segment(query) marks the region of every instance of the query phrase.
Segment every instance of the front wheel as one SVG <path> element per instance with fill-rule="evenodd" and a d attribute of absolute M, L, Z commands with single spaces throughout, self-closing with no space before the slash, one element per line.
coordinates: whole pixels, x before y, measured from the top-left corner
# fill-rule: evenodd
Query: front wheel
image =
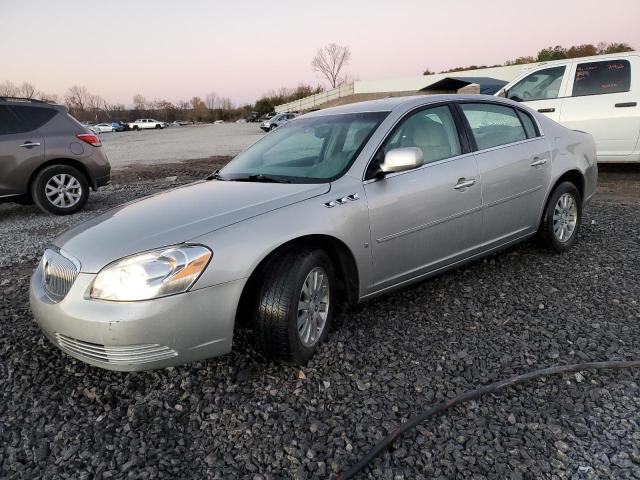
<path fill-rule="evenodd" d="M 53 165 L 45 168 L 38 173 L 31 186 L 31 195 L 35 203 L 41 210 L 58 215 L 65 215 L 73 213 L 82 208 L 87 201 L 89 193 L 89 185 L 85 175 L 75 168 L 67 165 Z"/>
<path fill-rule="evenodd" d="M 567 250 L 577 242 L 582 216 L 582 202 L 580 193 L 574 184 L 570 182 L 563 182 L 552 192 L 544 212 L 539 232 L 541 237 L 549 247 L 558 252 L 563 252 Z"/>
<path fill-rule="evenodd" d="M 269 265 L 265 273 L 258 293 L 255 326 L 256 343 L 269 357 L 300 365 L 306 363 L 314 354 L 319 344 L 326 339 L 334 313 L 335 279 L 332 262 L 323 250 L 289 250 Z"/>

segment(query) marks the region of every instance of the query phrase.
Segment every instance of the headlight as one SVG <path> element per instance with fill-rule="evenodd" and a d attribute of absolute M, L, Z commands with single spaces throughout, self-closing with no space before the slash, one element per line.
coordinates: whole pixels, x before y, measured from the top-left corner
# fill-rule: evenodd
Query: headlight
<path fill-rule="evenodd" d="M 204 270 L 213 254 L 207 247 L 196 245 L 181 245 L 147 252 L 124 258 L 108 265 L 99 272 L 93 283 L 90 294 L 91 298 L 114 301 L 134 301 L 151 299 L 184 292 L 190 288 Z"/>

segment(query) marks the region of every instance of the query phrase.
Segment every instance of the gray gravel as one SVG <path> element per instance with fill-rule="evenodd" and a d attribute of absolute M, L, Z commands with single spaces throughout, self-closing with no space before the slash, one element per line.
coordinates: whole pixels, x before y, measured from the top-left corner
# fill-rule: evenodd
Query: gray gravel
<path fill-rule="evenodd" d="M 266 361 L 253 349 L 249 332 L 240 332 L 231 355 L 160 371 L 127 374 L 104 371 L 73 360 L 49 344 L 39 332 L 28 310 L 28 277 L 46 242 L 68 225 L 86 219 L 104 208 L 187 181 L 180 175 L 174 183 L 161 180 L 111 186 L 93 195 L 87 211 L 69 218 L 48 217 L 31 208 L 0 204 L 0 478 L 246 478 L 251 479 L 326 478 L 353 462 L 399 422 L 435 403 L 477 386 L 515 373 L 558 363 L 639 358 L 640 346 L 640 204 L 633 200 L 596 200 L 589 209 L 577 248 L 558 257 L 531 241 L 422 284 L 370 301 L 339 320 L 319 355 L 302 371 Z M 575 374 L 536 381 L 466 404 L 419 427 L 377 460 L 361 478 L 408 479 L 536 479 L 540 478 L 603 479 L 640 478 L 640 371 Z"/>
<path fill-rule="evenodd" d="M 233 156 L 239 153 L 264 136 L 257 123 L 225 123 L 215 125 L 211 124 L 177 127 L 172 127 L 160 130 L 149 130 L 105 133 L 100 135 L 103 144 L 103 148 L 114 168 L 119 168 L 130 165 L 168 163 L 193 159 L 207 158 L 212 155 Z"/>

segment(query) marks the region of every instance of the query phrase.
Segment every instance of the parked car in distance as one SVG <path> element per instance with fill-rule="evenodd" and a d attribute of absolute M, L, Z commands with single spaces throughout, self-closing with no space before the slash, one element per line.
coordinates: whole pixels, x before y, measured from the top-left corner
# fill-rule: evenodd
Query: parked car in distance
<path fill-rule="evenodd" d="M 621 53 L 548 62 L 526 72 L 507 85 L 497 94 L 525 104 L 568 128 L 587 132 L 594 135 L 599 162 L 640 162 L 640 54 L 636 52 Z"/>
<path fill-rule="evenodd" d="M 193 125 L 194 123 L 193 121 L 185 120 L 177 120 L 172 123 L 175 126 L 182 126 Z"/>
<path fill-rule="evenodd" d="M 270 112 L 265 114 L 260 117 L 258 121 L 262 122 L 268 120 L 278 114 L 275 111 L 274 112 Z"/>
<path fill-rule="evenodd" d="M 568 129 L 526 107 L 510 100 L 478 95 L 435 95 L 378 100 L 325 109 L 303 116 L 269 134 L 204 181 L 123 205 L 67 231 L 53 241 L 31 279 L 31 311 L 48 338 L 62 350 L 87 363 L 114 370 L 141 370 L 185 363 L 230 352 L 236 322 L 253 327 L 258 346 L 271 357 L 298 364 L 306 362 L 326 337 L 338 306 L 357 303 L 474 260 L 538 234 L 554 251 L 563 252 L 576 244 L 584 205 L 592 198 L 598 178 L 593 136 Z"/>
<path fill-rule="evenodd" d="M 256 111 L 252 111 L 246 118 L 246 121 L 250 123 L 258 122 L 260 119 L 260 113 Z"/>
<path fill-rule="evenodd" d="M 223 124 L 224 122 L 223 120 L 219 119 L 220 120 L 216 120 L 212 123 L 216 125 L 219 124 Z"/>
<path fill-rule="evenodd" d="M 112 132 L 116 131 L 116 127 L 112 126 L 114 125 L 110 123 L 101 123 L 93 126 L 94 131 L 97 131 L 97 133 Z"/>
<path fill-rule="evenodd" d="M 123 122 L 119 120 L 112 120 L 111 124 L 117 132 L 126 131 L 130 130 L 128 123 Z"/>
<path fill-rule="evenodd" d="M 70 115 L 66 107 L 35 100 L 0 97 L 0 201 L 14 201 L 20 203 L 34 203 L 44 211 L 60 215 L 70 214 L 82 208 L 87 201 L 90 189 L 96 190 L 110 181 L 110 164 L 101 147 L 100 139 Z"/>
<path fill-rule="evenodd" d="M 129 123 L 129 128 L 133 130 L 150 129 L 162 129 L 168 126 L 167 125 L 166 122 L 164 122 L 153 119 L 146 118 L 144 119 L 138 119 L 133 122 Z"/>
<path fill-rule="evenodd" d="M 260 127 L 263 131 L 268 132 L 276 128 L 285 124 L 291 120 L 296 117 L 296 114 L 290 113 L 281 113 L 274 116 L 260 125 Z"/>

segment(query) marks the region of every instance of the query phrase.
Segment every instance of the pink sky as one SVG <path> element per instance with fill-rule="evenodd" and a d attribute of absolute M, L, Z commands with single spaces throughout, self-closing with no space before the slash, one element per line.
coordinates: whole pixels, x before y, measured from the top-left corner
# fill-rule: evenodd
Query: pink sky
<path fill-rule="evenodd" d="M 176 101 L 212 92 L 229 97 L 236 103 L 252 102 L 266 91 L 303 82 L 316 84 L 322 81 L 309 67 L 317 48 L 331 42 L 350 46 L 353 59 L 346 71 L 361 80 L 417 76 L 427 67 L 434 71 L 462 65 L 499 63 L 523 55 L 532 55 L 545 46 L 604 42 L 626 42 L 640 50 L 640 0 L 537 0 L 533 2 L 494 1 L 366 0 L 319 1 L 281 0 L 266 1 L 144 0 L 81 0 L 0 0 L 2 29 L 0 81 L 30 82 L 43 91 L 61 95 L 73 84 L 83 85 L 110 102 L 130 104 L 135 93 L 142 93 L 146 98 Z"/>

